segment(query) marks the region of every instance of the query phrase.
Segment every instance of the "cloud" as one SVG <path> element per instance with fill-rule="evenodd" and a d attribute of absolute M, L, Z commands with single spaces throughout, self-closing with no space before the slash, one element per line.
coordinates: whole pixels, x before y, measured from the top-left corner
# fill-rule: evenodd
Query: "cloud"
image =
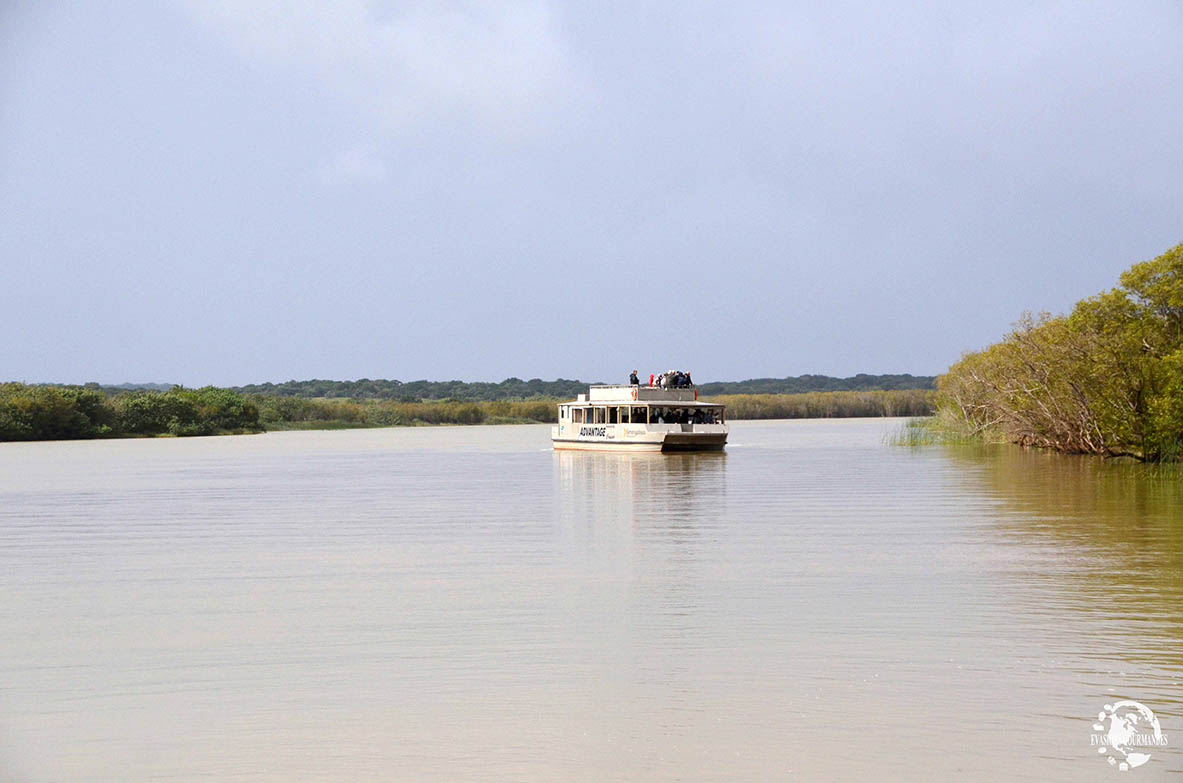
<path fill-rule="evenodd" d="M 355 101 L 359 107 L 395 127 L 444 118 L 458 118 L 511 135 L 527 133 L 543 124 L 547 109 L 572 89 L 574 80 L 555 17 L 544 0 L 510 0 L 493 3 L 450 1 L 431 3 L 388 4 L 351 0 L 332 3 L 268 0 L 246 3 L 235 0 L 181 0 L 192 16 L 230 42 L 246 56 L 282 68 L 296 70 Z"/>
<path fill-rule="evenodd" d="M 372 150 L 360 147 L 346 150 L 321 164 L 318 173 L 322 182 L 331 185 L 378 182 L 386 179 L 388 171 L 386 165 Z"/>

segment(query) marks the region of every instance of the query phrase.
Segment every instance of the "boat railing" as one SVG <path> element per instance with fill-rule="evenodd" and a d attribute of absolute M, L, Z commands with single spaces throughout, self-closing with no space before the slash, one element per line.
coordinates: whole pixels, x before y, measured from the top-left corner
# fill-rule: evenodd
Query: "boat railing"
<path fill-rule="evenodd" d="M 647 384 L 643 383 L 641 384 L 593 384 L 588 387 L 591 389 L 615 389 L 648 388 L 656 389 L 665 388 L 670 390 L 683 389 L 696 389 L 698 385 L 694 384 L 683 386 L 672 386 L 662 387 L 656 384 L 651 386 Z"/>

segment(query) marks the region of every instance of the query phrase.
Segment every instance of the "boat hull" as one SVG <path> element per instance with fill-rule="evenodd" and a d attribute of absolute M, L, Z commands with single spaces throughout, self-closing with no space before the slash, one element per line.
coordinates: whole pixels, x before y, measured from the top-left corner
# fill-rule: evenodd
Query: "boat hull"
<path fill-rule="evenodd" d="M 616 438 L 610 439 L 575 437 L 564 437 L 558 432 L 553 432 L 552 441 L 555 450 L 611 451 L 628 452 L 719 451 L 725 447 L 728 432 L 689 432 L 648 432 L 641 436 L 633 438 Z"/>
<path fill-rule="evenodd" d="M 610 442 L 579 440 L 568 440 L 552 439 L 554 450 L 637 452 L 661 452 L 663 448 L 661 442 Z"/>
<path fill-rule="evenodd" d="M 727 433 L 668 433 L 662 444 L 661 451 L 719 451 L 723 449 L 726 443 Z"/>

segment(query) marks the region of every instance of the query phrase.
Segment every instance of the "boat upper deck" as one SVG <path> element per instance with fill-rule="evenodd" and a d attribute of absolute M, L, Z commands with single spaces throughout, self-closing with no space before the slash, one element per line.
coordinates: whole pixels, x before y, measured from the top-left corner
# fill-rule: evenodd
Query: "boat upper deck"
<path fill-rule="evenodd" d="M 696 403 L 698 397 L 697 390 L 693 388 L 665 388 L 622 384 L 620 385 L 590 385 L 588 394 L 580 394 L 575 402 L 609 403 L 614 402 Z"/>

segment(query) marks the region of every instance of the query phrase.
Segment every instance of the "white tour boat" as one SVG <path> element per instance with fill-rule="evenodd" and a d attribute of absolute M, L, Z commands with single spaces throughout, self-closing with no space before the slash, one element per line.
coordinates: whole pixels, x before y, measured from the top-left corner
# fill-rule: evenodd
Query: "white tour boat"
<path fill-rule="evenodd" d="M 558 404 L 558 425 L 551 428 L 554 449 L 651 451 L 722 450 L 728 433 L 723 405 L 698 401 L 698 391 L 693 388 L 666 388 L 638 385 L 595 385 L 575 400 Z"/>

